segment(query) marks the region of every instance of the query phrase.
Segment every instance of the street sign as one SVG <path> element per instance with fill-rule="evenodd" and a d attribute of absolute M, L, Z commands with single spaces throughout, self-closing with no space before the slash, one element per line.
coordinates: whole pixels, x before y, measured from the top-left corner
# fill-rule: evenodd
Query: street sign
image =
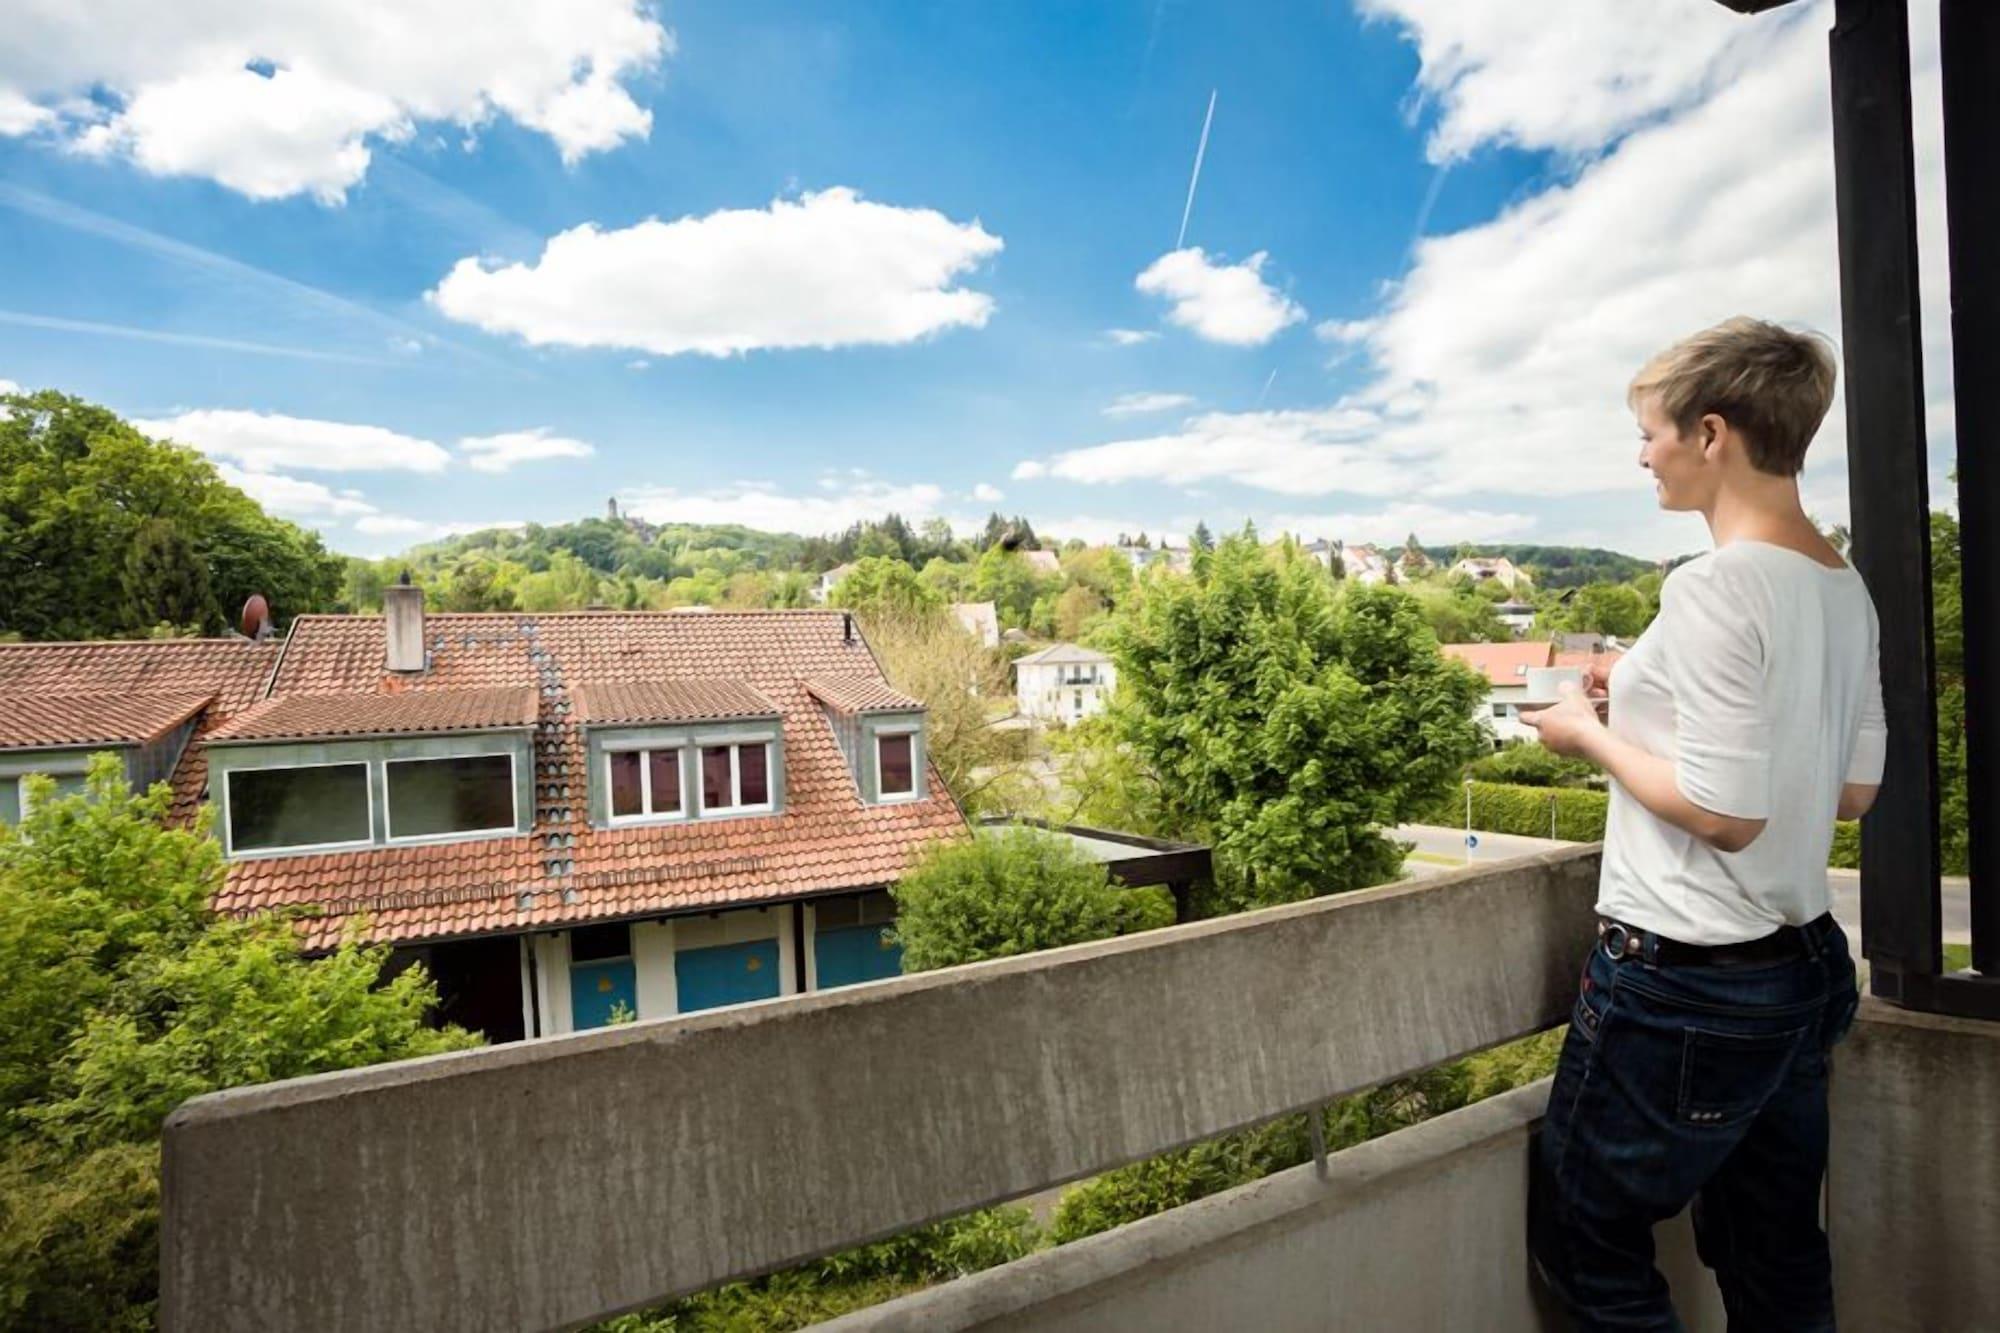
<path fill-rule="evenodd" d="M 1478 839 L 1476 834 L 1467 833 L 1465 841 L 1468 848 L 1476 849 L 1478 845 Z"/>

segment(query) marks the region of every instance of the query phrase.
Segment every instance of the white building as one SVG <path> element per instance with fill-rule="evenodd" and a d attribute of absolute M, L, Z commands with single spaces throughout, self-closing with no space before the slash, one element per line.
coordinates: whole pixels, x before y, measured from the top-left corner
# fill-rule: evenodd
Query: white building
<path fill-rule="evenodd" d="M 958 623 L 986 648 L 997 648 L 1001 640 L 1001 635 L 995 602 L 988 601 L 972 603 L 953 603 L 950 608 L 951 613 Z"/>
<path fill-rule="evenodd" d="M 1116 667 L 1106 654 L 1072 644 L 1056 644 L 1015 661 L 1018 709 L 1024 716 L 1067 723 L 1078 721 L 1101 712 L 1116 684 Z"/>
<path fill-rule="evenodd" d="M 1389 580 L 1392 560 L 1373 544 L 1349 544 L 1337 548 L 1343 564 L 1343 577 L 1367 585 L 1380 584 Z"/>
<path fill-rule="evenodd" d="M 1529 586 L 1530 582 L 1526 574 L 1504 557 L 1467 557 L 1459 560 L 1448 570 L 1451 577 L 1465 576 L 1475 582 L 1497 581 L 1511 591 Z"/>
<path fill-rule="evenodd" d="M 819 576 L 813 590 L 813 596 L 816 603 L 823 605 L 827 603 L 835 588 L 856 566 L 850 562 L 826 571 Z"/>

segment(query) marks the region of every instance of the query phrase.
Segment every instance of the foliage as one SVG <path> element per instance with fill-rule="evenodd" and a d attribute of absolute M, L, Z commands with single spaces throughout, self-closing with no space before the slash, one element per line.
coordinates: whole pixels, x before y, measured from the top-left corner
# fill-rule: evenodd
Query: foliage
<path fill-rule="evenodd" d="M 1231 537 L 1200 559 L 1194 578 L 1152 579 L 1104 634 L 1121 679 L 1108 739 L 1128 750 L 1134 778 L 1153 789 L 1139 801 L 1157 806 L 1167 831 L 1214 846 L 1223 909 L 1283 901 L 1359 887 L 1393 878 L 1401 853 L 1378 832 L 1435 801 L 1484 742 L 1472 713 L 1486 692 L 1483 678 L 1441 655 L 1413 600 L 1391 589 L 1338 586 L 1289 542 L 1268 555 L 1248 533 Z"/>
<path fill-rule="evenodd" d="M 996 705 L 1004 708 L 1012 693 L 1005 658 L 986 647 L 952 618 L 938 613 L 874 620 L 866 625 L 867 639 L 892 685 L 926 704 L 925 749 L 948 789 L 969 812 L 1003 811 L 1021 806 L 1030 779 L 1025 769 L 1032 747 L 1032 732 L 997 726 Z"/>
<path fill-rule="evenodd" d="M 1517 740 L 1490 754 L 1482 756 L 1466 767 L 1465 775 L 1484 782 L 1536 787 L 1585 787 L 1603 778 L 1602 771 L 1589 761 L 1557 754 L 1537 742 Z"/>
<path fill-rule="evenodd" d="M 213 464 L 191 449 L 150 440 L 109 410 L 54 392 L 0 395 L 0 629 L 32 640 L 143 635 L 161 623 L 213 631 L 228 621 L 252 593 L 264 593 L 282 623 L 302 612 L 332 608 L 340 586 L 342 563 L 326 551 L 317 536 L 265 514 L 252 499 L 222 481 Z"/>
<path fill-rule="evenodd" d="M 1041 1237 L 1025 1208 L 1001 1207 L 976 1212 L 747 1282 L 732 1283 L 652 1311 L 618 1318 L 597 1326 L 600 1333 L 783 1333 L 893 1298 L 917 1287 L 960 1277 L 1024 1257 L 1041 1244 Z"/>
<path fill-rule="evenodd" d="M 1966 690 L 1960 525 L 1955 517 L 1947 512 L 1932 512 L 1931 523 L 1934 665 L 1937 682 L 1937 733 L 1942 867 L 1945 874 L 1969 875 L 1969 807 L 1965 723 Z"/>
<path fill-rule="evenodd" d="M 946 606 L 937 593 L 907 564 L 898 558 L 871 556 L 859 560 L 832 590 L 828 604 L 854 610 L 867 628 L 891 621 L 920 621 L 941 616 Z"/>
<path fill-rule="evenodd" d="M 1576 589 L 1564 602 L 1545 606 L 1542 615 L 1543 624 L 1553 632 L 1599 633 L 1629 640 L 1641 634 L 1657 612 L 1657 594 L 1651 603 L 1638 588 L 1621 584 L 1594 583 Z"/>
<path fill-rule="evenodd" d="M 973 574 L 973 601 L 994 601 L 999 619 L 1007 627 L 1026 627 L 1037 599 L 1052 588 L 1055 581 L 1038 574 L 1018 552 L 995 546 L 980 557 Z"/>
<path fill-rule="evenodd" d="M 934 843 L 892 889 L 897 905 L 896 935 L 903 948 L 904 971 L 916 972 L 1041 950 L 1116 935 L 1146 924 L 1143 909 L 1110 883 L 1105 871 L 1064 838 L 1028 827 L 978 833 L 968 841 Z"/>
<path fill-rule="evenodd" d="M 206 911 L 223 873 L 219 850 L 203 830 L 168 829 L 162 823 L 171 794 L 163 783 L 141 797 L 127 792 L 116 757 L 94 759 L 84 794 L 58 798 L 47 778 L 31 779 L 31 810 L 17 829 L 0 831 L 0 1040 L 0 1328 L 136 1328 L 149 1326 L 157 1269 L 158 1133 L 166 1113 L 187 1097 L 216 1089 L 458 1048 L 476 1040 L 455 1029 L 433 1030 L 423 1022 L 437 996 L 420 967 L 379 985 L 387 950 L 347 945 L 322 960 L 302 960 L 294 932 L 282 921 L 217 922 Z"/>
<path fill-rule="evenodd" d="M 1473 589 L 1460 589 L 1448 584 L 1430 582 L 1406 583 L 1399 586 L 1415 600 L 1427 625 L 1440 643 L 1471 643 L 1504 642 L 1512 639 L 1512 632 L 1499 618 L 1494 600 Z"/>
<path fill-rule="evenodd" d="M 1476 780 L 1472 785 L 1472 827 L 1477 830 L 1583 842 L 1601 841 L 1604 835 L 1609 799 L 1608 792 L 1567 787 L 1521 786 Z M 1458 827 L 1466 821 L 1465 793 L 1463 787 L 1455 787 L 1415 818 L 1419 822 Z M 1555 829 L 1551 834 L 1552 805 Z"/>

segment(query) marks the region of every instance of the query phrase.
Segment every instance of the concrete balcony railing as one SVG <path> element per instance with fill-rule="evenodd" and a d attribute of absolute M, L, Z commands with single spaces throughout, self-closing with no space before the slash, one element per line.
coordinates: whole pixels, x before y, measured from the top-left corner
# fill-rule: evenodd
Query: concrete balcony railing
<path fill-rule="evenodd" d="M 1311 1106 L 1566 1019 L 1595 898 L 1597 854 L 1585 848 L 1430 880 L 845 990 L 214 1095 L 177 1110 L 165 1132 L 162 1320 L 169 1330 L 560 1328 L 799 1262 Z M 844 1319 L 852 1328 L 1543 1327 L 1520 1240 L 1528 1134 L 1546 1092 L 1532 1087 L 1335 1156 L 1325 1179 L 1309 1167 Z M 2000 1308 L 1993 1266 L 1975 1257 L 2000 1251 L 1995 1113 L 2000 1107 L 2000 1038 L 1973 1023 L 1869 1015 L 1837 1077 L 1838 1153 L 1858 1145 L 1848 1188 L 1837 1164 L 1832 1198 L 1844 1273 L 1873 1272 L 1856 1327 L 1951 1329 L 1960 1312 Z M 1693 1272 L 1683 1232 L 1670 1228 L 1665 1247 L 1678 1272 Z M 1920 1085 L 1949 1069 L 1955 1091 L 1948 1112 Z M 1677 1278 L 1698 1329 L 1705 1295 Z M 1923 1279 L 1931 1305 L 1903 1288 Z"/>

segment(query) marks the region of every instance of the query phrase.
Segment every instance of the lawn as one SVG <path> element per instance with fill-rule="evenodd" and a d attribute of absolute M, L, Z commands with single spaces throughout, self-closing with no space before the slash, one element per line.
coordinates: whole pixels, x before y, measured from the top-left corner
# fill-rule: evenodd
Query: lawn
<path fill-rule="evenodd" d="M 1944 947 L 1944 970 L 1946 973 L 1971 969 L 1971 945 L 1963 943 L 1946 943 Z"/>

